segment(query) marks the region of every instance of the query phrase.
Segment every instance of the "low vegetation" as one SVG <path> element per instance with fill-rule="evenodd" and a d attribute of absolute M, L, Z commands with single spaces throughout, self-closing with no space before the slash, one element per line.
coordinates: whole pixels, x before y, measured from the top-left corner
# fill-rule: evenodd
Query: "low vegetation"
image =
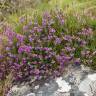
<path fill-rule="evenodd" d="M 96 11 L 95 13 L 96 5 L 95 0 L 90 0 L 92 1 L 87 0 L 83 1 L 84 0 L 74 0 L 74 2 L 71 0 L 61 0 L 60 2 L 56 0 L 52 0 L 48 1 L 41 0 L 41 1 L 36 3 L 36 2 L 28 4 L 29 6 L 26 5 L 26 9 L 24 6 L 20 7 L 20 11 L 18 8 L 8 13 L 6 10 L 1 9 L 2 15 L 1 14 L 2 19 L 0 18 L 3 23 L 1 24 L 2 26 L 0 30 L 0 84 L 0 96 L 4 96 L 10 88 L 14 82 L 17 83 L 17 82 L 22 83 L 20 82 L 31 80 L 32 78 L 36 81 L 49 78 L 54 78 L 60 76 L 61 76 L 64 71 L 65 67 L 71 64 L 74 66 L 78 66 L 82 64 L 86 66 L 88 66 L 94 70 L 96 70 Z M 10 2 L 11 6 L 13 3 L 9 0 L 8 2 L 0 4 L 3 6 L 2 4 L 8 5 Z M 4 12 L 6 12 L 7 16 L 3 16 Z M 32 4 L 37 4 L 33 7 Z M 20 3 L 18 4 L 22 4 L 24 3 Z"/>

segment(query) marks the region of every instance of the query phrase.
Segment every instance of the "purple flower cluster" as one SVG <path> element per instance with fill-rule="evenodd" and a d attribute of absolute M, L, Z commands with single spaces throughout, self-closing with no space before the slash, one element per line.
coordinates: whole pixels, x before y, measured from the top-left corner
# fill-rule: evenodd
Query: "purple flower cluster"
<path fill-rule="evenodd" d="M 12 31 L 13 30 L 9 27 L 6 27 L 4 34 L 7 36 L 10 41 L 12 41 L 16 35 L 16 33 Z"/>
<path fill-rule="evenodd" d="M 84 36 L 91 36 L 93 33 L 91 28 L 84 28 L 83 27 L 82 32 L 77 33 Z"/>
<path fill-rule="evenodd" d="M 55 43 L 56 44 L 60 44 L 62 40 L 60 39 L 62 38 L 56 38 Z"/>
<path fill-rule="evenodd" d="M 16 37 L 19 43 L 20 41 L 22 43 L 24 40 L 24 36 L 19 34 L 17 34 Z"/>
<path fill-rule="evenodd" d="M 7 27 L 4 33 L 8 38 L 8 42 L 5 47 L 4 52 L 1 56 L 0 54 L 0 79 L 4 79 L 11 71 L 13 73 L 13 77 L 15 81 L 23 80 L 31 78 L 35 78 L 36 80 L 45 79 L 49 76 L 53 76 L 53 77 L 61 75 L 65 68 L 65 65 L 72 64 L 78 65 L 79 64 L 89 64 L 91 60 L 91 63 L 95 62 L 94 61 L 93 56 L 95 59 L 95 55 L 93 55 L 94 51 L 96 51 L 96 50 L 91 49 L 89 44 L 91 39 L 89 35 L 93 36 L 92 31 L 92 29 L 90 28 L 81 29 L 82 31 L 83 32 L 79 32 L 71 34 L 70 34 L 67 32 L 63 32 L 62 27 L 61 28 L 62 24 L 64 26 L 64 17 L 62 13 L 63 12 L 58 12 L 54 15 L 47 12 L 46 12 L 41 19 L 36 23 L 32 24 L 26 24 L 22 25 L 23 32 L 21 34 L 21 29 L 19 33 L 13 32 L 11 28 Z M 21 18 L 20 22 L 24 22 L 24 18 Z"/>
<path fill-rule="evenodd" d="M 64 20 L 64 16 L 61 10 L 57 12 L 56 16 L 59 21 L 60 24 L 63 25 L 64 25 L 65 21 Z"/>
<path fill-rule="evenodd" d="M 20 46 L 18 50 L 18 53 L 26 52 L 27 53 L 31 52 L 32 47 L 30 46 L 29 46 L 23 45 L 25 46 Z"/>

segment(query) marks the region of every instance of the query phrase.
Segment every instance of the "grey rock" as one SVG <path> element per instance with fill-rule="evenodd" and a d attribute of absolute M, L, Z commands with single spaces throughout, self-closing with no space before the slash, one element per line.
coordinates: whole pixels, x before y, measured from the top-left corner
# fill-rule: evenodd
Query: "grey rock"
<path fill-rule="evenodd" d="M 24 96 L 24 95 L 29 93 L 30 91 L 30 87 L 28 86 L 23 86 L 19 87 L 15 85 L 16 86 L 13 86 L 11 90 L 8 92 L 7 96 Z"/>
<path fill-rule="evenodd" d="M 79 90 L 87 94 L 89 95 L 87 96 L 96 96 L 96 73 L 92 74 L 90 74 L 81 82 L 79 86 Z"/>
<path fill-rule="evenodd" d="M 36 96 L 35 93 L 30 93 L 25 96 Z"/>
<path fill-rule="evenodd" d="M 73 96 L 71 95 L 78 96 L 92 96 L 93 93 L 96 94 L 96 92 L 94 90 L 90 90 L 92 91 L 92 95 L 91 92 L 89 92 L 88 86 L 91 84 L 92 87 L 92 82 L 90 81 L 94 81 L 96 78 L 96 77 L 93 73 L 91 75 L 92 70 L 89 68 L 84 66 L 74 67 L 70 65 L 70 66 L 67 67 L 66 70 L 67 68 L 66 72 L 64 72 L 65 74 L 60 77 L 56 78 L 53 80 L 49 80 L 49 82 L 45 81 L 44 80 L 43 85 L 39 84 L 35 85 L 35 82 L 34 84 L 32 79 L 32 81 L 31 81 L 34 85 L 35 86 L 28 85 L 28 81 L 27 83 L 22 83 L 21 85 L 17 86 L 18 85 L 13 86 L 11 90 L 9 91 L 7 96 Z M 89 80 L 88 76 L 89 77 L 92 77 L 94 75 L 94 78 L 90 78 L 93 80 Z M 84 88 L 88 90 L 87 91 L 82 89 L 85 89 L 81 87 L 86 87 Z M 95 82 L 94 85 L 96 84 Z M 94 89 L 93 86 L 92 88 Z M 93 95 L 95 96 L 96 96 L 96 95 Z M 85 94 L 87 95 L 84 95 Z"/>

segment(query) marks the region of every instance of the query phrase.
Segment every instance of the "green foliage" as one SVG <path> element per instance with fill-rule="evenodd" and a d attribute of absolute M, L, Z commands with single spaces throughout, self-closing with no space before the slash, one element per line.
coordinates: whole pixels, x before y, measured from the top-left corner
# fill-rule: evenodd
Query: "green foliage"
<path fill-rule="evenodd" d="M 1 21 L 7 22 L 8 26 L 9 24 L 17 34 L 24 34 L 27 32 L 23 33 L 23 26 L 27 26 L 25 25 L 28 24 L 29 21 L 34 22 L 37 20 L 39 25 L 41 25 L 42 19 L 42 15 L 44 11 L 48 11 L 52 13 L 55 21 L 57 22 L 51 26 L 55 29 L 56 29 L 56 36 L 60 37 L 60 32 L 64 32 L 64 34 L 68 34 L 72 36 L 74 33 L 74 35 L 78 33 L 77 32 L 81 31 L 81 29 L 86 28 L 92 28 L 93 30 L 93 35 L 92 39 L 91 36 L 89 37 L 88 42 L 89 42 L 87 46 L 86 46 L 91 53 L 92 49 L 94 52 L 96 49 L 96 10 L 96 0 L 30 0 L 30 2 L 26 2 L 26 0 L 15 0 L 15 3 L 12 3 L 11 0 L 4 0 L 4 2 L 2 2 L 0 1 L 0 23 Z M 88 61 L 82 57 L 80 51 L 81 53 L 82 47 L 81 49 L 79 45 L 75 45 L 74 41 L 72 47 L 73 45 L 76 49 L 76 51 L 74 54 L 75 57 L 78 58 L 81 56 L 82 61 L 86 63 L 84 64 L 90 67 L 95 70 L 96 70 L 96 55 L 92 56 L 92 58 L 90 57 L 90 53 L 87 59 L 89 58 L 93 60 L 90 64 L 87 63 L 91 61 Z M 57 14 L 54 14 L 53 10 L 58 11 L 56 10 L 61 9 L 64 13 L 64 25 L 60 26 L 60 24 L 56 20 L 55 15 Z M 64 46 L 66 42 L 65 42 L 60 45 L 58 45 L 54 47 L 54 43 L 50 42 L 47 45 L 46 41 L 45 44 L 42 46 L 52 47 L 53 49 L 53 51 L 55 51 L 58 53 L 60 53 L 60 50 L 63 49 Z M 7 86 L 0 88 L 0 96 L 5 93 L 5 88 Z M 20 22 L 20 18 L 22 17 L 26 17 L 24 24 L 22 24 Z M 50 64 L 51 61 L 49 59 L 49 61 L 45 59 L 44 58 L 44 62 Z M 14 54 L 18 51 L 14 49 L 13 52 Z M 44 34 L 45 34 L 47 29 L 45 27 Z M 53 67 L 53 68 L 57 67 L 55 63 Z M 86 42 L 87 40 L 87 39 L 82 37 L 81 38 L 85 39 Z M 30 41 L 26 40 L 26 44 Z M 40 54 L 40 52 L 39 52 L 35 54 Z M 28 60 L 28 64 L 30 65 L 30 63 Z M 6 83 L 5 85 L 8 83 L 5 79 Z M 85 52 L 87 49 L 84 48 Z M 0 27 L 0 30 L 1 32 L 2 30 Z M 7 43 L 6 37 L 5 40 Z M 1 22 L 0 25 L 1 28 Z M 10 85 L 11 84 L 7 85 L 10 86 Z M 24 55 L 26 58 L 25 54 Z"/>

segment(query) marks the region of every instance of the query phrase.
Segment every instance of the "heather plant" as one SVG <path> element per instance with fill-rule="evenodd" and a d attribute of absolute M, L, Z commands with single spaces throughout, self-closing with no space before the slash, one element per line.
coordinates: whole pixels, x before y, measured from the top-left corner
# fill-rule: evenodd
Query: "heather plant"
<path fill-rule="evenodd" d="M 54 12 L 46 12 L 41 16 L 43 17 L 35 18 L 36 19 L 32 22 L 33 21 L 26 22 L 26 18 L 22 17 L 21 19 L 20 17 L 20 24 L 19 22 L 20 28 L 16 30 L 17 32 L 8 26 L 5 27 L 4 34 L 5 35 L 7 39 L 7 43 L 4 46 L 2 54 L 0 56 L 0 79 L 2 80 L 6 79 L 6 76 L 11 73 L 13 73 L 13 81 L 17 82 L 21 81 L 30 80 L 33 78 L 36 80 L 46 79 L 50 77 L 54 78 L 55 77 L 62 75 L 62 74 L 64 71 L 65 67 L 71 64 L 74 66 L 79 66 L 80 64 L 84 64 L 93 68 L 96 69 L 96 51 L 92 42 L 94 42 L 94 34 L 93 29 L 89 27 L 85 27 L 76 32 L 73 33 L 68 31 L 65 26 L 67 21 L 65 16 L 62 11 L 58 11 Z"/>

